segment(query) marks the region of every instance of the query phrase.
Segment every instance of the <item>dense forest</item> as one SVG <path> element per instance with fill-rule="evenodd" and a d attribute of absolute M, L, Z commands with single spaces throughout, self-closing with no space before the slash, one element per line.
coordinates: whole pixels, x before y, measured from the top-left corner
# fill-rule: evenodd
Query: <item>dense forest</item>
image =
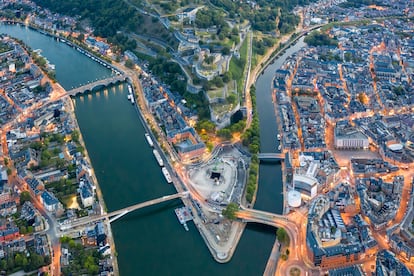
<path fill-rule="evenodd" d="M 79 18 L 88 21 L 94 29 L 94 35 L 101 36 L 107 38 L 110 43 L 115 43 L 121 47 L 121 50 L 133 50 L 136 45 L 134 40 L 120 34 L 118 31 L 137 33 L 150 36 L 156 38 L 165 42 L 174 48 L 177 47 L 178 43 L 174 36 L 166 29 L 162 25 L 157 18 L 153 18 L 149 16 L 143 15 L 123 1 L 103 0 L 74 0 L 70 1 L 62 0 L 33 0 L 40 6 L 45 7 L 55 12 Z"/>
<path fill-rule="evenodd" d="M 109 37 L 114 36 L 118 30 L 125 29 L 131 31 L 135 31 L 139 25 L 143 23 L 143 17 L 135 10 L 122 1 L 102 0 L 73 0 L 69 1 L 63 0 L 34 0 L 35 3 L 41 6 L 51 9 L 51 10 L 62 14 L 66 14 L 74 17 L 78 16 L 82 19 L 89 19 L 95 31 L 95 34 L 100 36 Z"/>
<path fill-rule="evenodd" d="M 224 8 L 229 14 L 230 19 L 240 17 L 241 20 L 250 20 L 253 29 L 264 32 L 270 32 L 278 29 L 283 34 L 292 31 L 299 22 L 299 18 L 292 13 L 293 8 L 299 5 L 300 6 L 306 5 L 315 0 L 260 0 L 256 1 L 257 4 L 254 8 L 249 4 L 245 2 L 242 3 L 230 0 L 211 0 L 211 3 L 218 7 Z M 276 20 L 279 16 L 279 21 Z"/>

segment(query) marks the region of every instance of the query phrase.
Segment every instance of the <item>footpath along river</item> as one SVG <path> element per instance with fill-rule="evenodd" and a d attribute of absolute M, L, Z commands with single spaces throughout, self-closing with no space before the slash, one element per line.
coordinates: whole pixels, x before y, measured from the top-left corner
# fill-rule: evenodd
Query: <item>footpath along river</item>
<path fill-rule="evenodd" d="M 118 256 L 120 275 L 262 275 L 275 238 L 275 228 L 259 225 L 248 225 L 242 237 L 232 260 L 226 264 L 219 264 L 214 261 L 194 225 L 190 223 L 190 231 L 186 232 L 174 216 L 174 208 L 183 204 L 180 200 L 176 200 L 134 212 L 113 223 L 112 227 Z M 131 103 L 127 99 L 127 86 L 123 84 L 93 93 L 75 98 L 75 112 L 100 186 L 109 212 L 113 210 L 176 192 L 172 186 L 166 183 L 160 169 L 144 136 L 144 130 Z M 22 40 L 33 49 L 41 49 L 44 56 L 56 66 L 56 75 L 60 84 L 67 90 L 85 83 L 111 75 L 110 71 L 68 46 L 42 34 L 20 26 L 0 25 L 0 33 L 6 33 Z M 277 128 L 275 124 L 273 105 L 269 104 L 271 80 L 276 67 L 281 65 L 277 61 L 260 76 L 257 87 L 257 100 L 261 125 L 261 135 L 262 151 L 274 151 L 277 147 L 276 140 Z M 255 208 L 274 212 L 281 213 L 283 205 L 280 165 L 260 165 L 259 190 Z"/>

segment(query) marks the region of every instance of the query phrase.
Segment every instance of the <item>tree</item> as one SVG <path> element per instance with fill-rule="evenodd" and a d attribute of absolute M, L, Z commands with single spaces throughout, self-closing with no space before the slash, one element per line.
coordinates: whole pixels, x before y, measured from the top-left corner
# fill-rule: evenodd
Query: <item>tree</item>
<path fill-rule="evenodd" d="M 230 48 L 228 46 L 224 46 L 222 50 L 221 51 L 222 55 L 229 55 L 230 53 Z"/>
<path fill-rule="evenodd" d="M 235 94 L 230 94 L 226 99 L 228 103 L 235 104 L 237 98 Z"/>
<path fill-rule="evenodd" d="M 71 137 L 72 141 L 76 142 L 77 144 L 79 141 L 80 134 L 78 130 L 74 130 L 71 134 Z"/>
<path fill-rule="evenodd" d="M 78 146 L 77 148 L 76 146 L 76 151 L 82 153 L 83 154 L 85 149 L 84 148 L 83 146 Z"/>
<path fill-rule="evenodd" d="M 31 265 L 30 268 L 32 269 L 36 269 L 42 266 L 43 266 L 44 262 L 44 258 L 40 255 L 35 253 L 36 252 L 32 252 L 30 256 L 30 261 Z"/>
<path fill-rule="evenodd" d="M 14 260 L 12 256 L 9 256 L 7 259 L 7 268 L 11 270 L 15 267 L 15 265 Z"/>
<path fill-rule="evenodd" d="M 55 164 L 58 169 L 62 169 L 64 168 L 66 164 L 65 160 L 58 158 L 57 160 L 56 158 Z"/>
<path fill-rule="evenodd" d="M 79 35 L 77 38 L 79 41 L 83 42 L 84 38 L 84 34 L 82 33 L 80 34 Z"/>
<path fill-rule="evenodd" d="M 23 259 L 22 254 L 21 256 L 18 252 L 15 256 L 15 262 L 16 266 L 22 266 L 23 262 Z"/>
<path fill-rule="evenodd" d="M 205 60 L 204 60 L 206 64 L 212 64 L 214 60 L 214 56 L 211 55 L 207 57 L 206 56 Z"/>
<path fill-rule="evenodd" d="M 230 71 L 228 71 L 224 73 L 222 77 L 223 82 L 228 83 L 231 79 L 232 81 L 232 75 Z"/>
<path fill-rule="evenodd" d="M 23 205 L 26 201 L 30 201 L 31 200 L 31 196 L 29 192 L 27 191 L 23 191 L 20 195 L 20 204 Z"/>
<path fill-rule="evenodd" d="M 22 235 L 27 234 L 27 230 L 26 226 L 22 225 L 19 230 L 21 231 L 19 231 L 21 235 L 22 234 L 24 234 Z"/>
<path fill-rule="evenodd" d="M 277 229 L 277 238 L 279 242 L 287 246 L 289 243 L 290 242 L 289 237 L 285 229 L 281 227 Z"/>
<path fill-rule="evenodd" d="M 230 202 L 224 210 L 223 208 L 222 215 L 224 216 L 231 220 L 234 220 L 236 217 L 236 213 L 239 209 L 239 207 L 236 203 L 232 202 L 231 203 Z"/>
<path fill-rule="evenodd" d="M 125 61 L 125 66 L 131 69 L 133 68 L 135 64 L 134 63 L 132 60 L 129 59 Z"/>
<path fill-rule="evenodd" d="M 70 243 L 68 242 L 72 239 L 71 238 L 67 236 L 63 236 L 61 237 L 60 238 L 60 242 L 63 243 Z"/>
<path fill-rule="evenodd" d="M 222 128 L 224 129 L 219 129 L 221 130 L 217 131 L 217 135 L 221 137 L 226 139 L 230 139 L 232 136 L 231 131 L 227 128 Z"/>
<path fill-rule="evenodd" d="M 305 37 L 304 42 L 311 46 L 319 46 L 323 45 L 330 46 L 338 46 L 338 41 L 335 39 L 330 38 L 329 35 L 326 34 L 318 31 L 313 31 L 312 33 Z"/>
<path fill-rule="evenodd" d="M 197 122 L 196 127 L 197 131 L 201 132 L 214 133 L 215 131 L 216 126 L 215 125 L 212 121 L 206 120 L 201 120 Z"/>
<path fill-rule="evenodd" d="M 222 78 L 218 76 L 216 76 L 215 78 L 214 76 L 213 82 L 215 86 L 219 88 L 224 86 L 224 84 Z"/>

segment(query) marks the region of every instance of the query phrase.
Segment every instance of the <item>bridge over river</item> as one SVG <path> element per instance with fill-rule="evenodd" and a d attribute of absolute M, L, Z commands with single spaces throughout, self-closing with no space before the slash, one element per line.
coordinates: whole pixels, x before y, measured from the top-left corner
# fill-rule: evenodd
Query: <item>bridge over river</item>
<path fill-rule="evenodd" d="M 259 153 L 258 156 L 259 160 L 264 161 L 281 161 L 285 159 L 285 154 L 283 153 Z"/>
<path fill-rule="evenodd" d="M 60 228 L 61 231 L 69 231 L 75 228 L 87 225 L 99 221 L 106 219 L 109 219 L 109 222 L 112 222 L 131 212 L 139 209 L 157 204 L 179 198 L 183 198 L 188 196 L 189 192 L 187 191 L 178 193 L 147 201 L 114 211 L 100 215 L 96 216 L 89 216 L 72 221 L 66 224 L 61 225 Z"/>
<path fill-rule="evenodd" d="M 90 92 L 99 87 L 104 87 L 116 84 L 117 83 L 124 82 L 128 80 L 128 77 L 124 75 L 118 75 L 114 76 L 92 82 L 86 84 L 73 89 L 67 91 L 68 96 L 75 96 L 78 94 L 84 93 L 89 91 Z"/>

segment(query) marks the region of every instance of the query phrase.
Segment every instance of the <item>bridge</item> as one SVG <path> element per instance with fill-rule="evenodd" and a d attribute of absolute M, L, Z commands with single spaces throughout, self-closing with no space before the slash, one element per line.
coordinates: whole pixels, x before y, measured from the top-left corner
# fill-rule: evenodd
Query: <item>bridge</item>
<path fill-rule="evenodd" d="M 308 256 L 306 242 L 306 225 L 302 223 L 303 218 L 295 214 L 283 215 L 274 214 L 274 213 L 241 207 L 239 211 L 236 213 L 236 217 L 245 222 L 251 222 L 263 224 L 278 228 L 283 227 L 286 231 L 289 237 L 289 248 L 290 254 L 288 260 L 280 264 L 277 268 L 279 272 L 278 275 L 288 275 L 289 267 L 296 265 L 303 268 L 306 271 L 316 271 L 313 263 L 308 260 Z"/>
<path fill-rule="evenodd" d="M 242 206 L 241 206 L 239 211 L 237 212 L 237 216 L 247 222 L 256 222 L 270 225 L 274 226 L 275 223 L 281 223 L 285 224 L 286 222 L 291 223 L 292 223 L 288 217 L 288 216 L 273 213 L 254 209 L 246 208 Z"/>
<path fill-rule="evenodd" d="M 285 159 L 285 154 L 283 153 L 259 153 L 258 156 L 259 160 L 264 161 L 280 161 Z"/>
<path fill-rule="evenodd" d="M 114 211 L 104 214 L 96 216 L 89 216 L 72 221 L 70 223 L 61 225 L 60 228 L 61 231 L 65 231 L 82 226 L 106 219 L 108 219 L 111 223 L 116 220 L 133 211 L 150 206 L 158 204 L 164 202 L 179 198 L 184 198 L 188 196 L 189 192 L 185 191 L 186 192 L 182 192 L 170 195 L 140 203 Z"/>
<path fill-rule="evenodd" d="M 76 96 L 77 94 L 84 93 L 89 91 L 90 92 L 99 87 L 105 87 L 111 85 L 113 85 L 117 83 L 127 81 L 128 77 L 127 77 L 123 75 L 116 75 L 118 76 L 113 76 L 108 78 L 102 79 L 92 82 L 86 84 L 76 88 L 67 91 L 68 96 Z"/>

